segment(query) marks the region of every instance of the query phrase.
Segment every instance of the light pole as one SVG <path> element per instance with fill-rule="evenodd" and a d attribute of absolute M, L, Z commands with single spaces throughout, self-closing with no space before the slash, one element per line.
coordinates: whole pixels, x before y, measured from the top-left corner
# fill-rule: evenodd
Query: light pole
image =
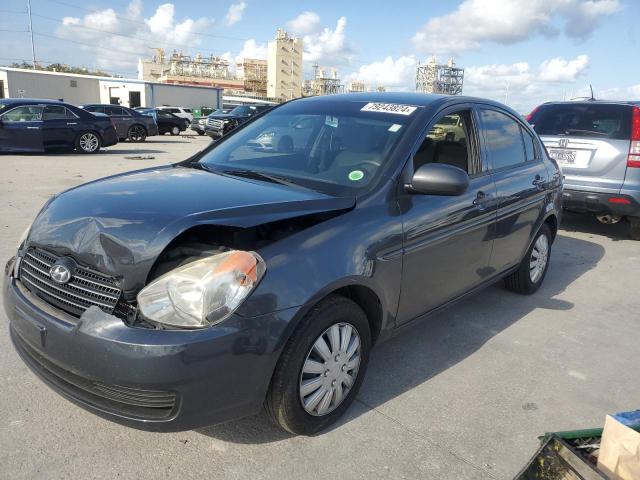
<path fill-rule="evenodd" d="M 35 70 L 36 66 L 35 54 L 34 43 L 33 33 L 32 22 L 31 7 L 30 0 L 27 0 L 28 17 L 29 21 L 29 28 L 31 45 L 32 61 L 33 67 Z"/>

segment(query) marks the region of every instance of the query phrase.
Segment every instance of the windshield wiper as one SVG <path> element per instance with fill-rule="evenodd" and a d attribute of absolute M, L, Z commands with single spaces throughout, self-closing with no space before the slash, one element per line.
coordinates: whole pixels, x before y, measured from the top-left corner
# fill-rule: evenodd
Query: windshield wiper
<path fill-rule="evenodd" d="M 273 183 L 290 186 L 295 184 L 287 179 L 275 176 L 258 171 L 254 170 L 221 170 L 220 173 L 228 175 L 267 181 Z"/>

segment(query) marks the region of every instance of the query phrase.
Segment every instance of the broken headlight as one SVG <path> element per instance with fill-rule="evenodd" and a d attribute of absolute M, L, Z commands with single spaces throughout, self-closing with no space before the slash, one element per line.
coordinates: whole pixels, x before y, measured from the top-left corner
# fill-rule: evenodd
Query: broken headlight
<path fill-rule="evenodd" d="M 256 254 L 251 252 L 232 250 L 183 265 L 169 272 L 155 280 L 140 291 L 137 297 L 138 307 L 146 319 L 154 323 L 181 328 L 203 328 L 217 323 L 230 316 L 258 284 L 266 269 L 263 260 Z"/>

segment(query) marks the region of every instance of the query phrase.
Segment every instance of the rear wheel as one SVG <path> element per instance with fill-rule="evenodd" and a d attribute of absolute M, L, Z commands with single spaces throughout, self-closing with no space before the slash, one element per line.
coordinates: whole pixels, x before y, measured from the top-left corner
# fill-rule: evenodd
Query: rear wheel
<path fill-rule="evenodd" d="M 311 435 L 331 425 L 344 413 L 354 399 L 360 387 L 366 371 L 371 343 L 369 324 L 363 310 L 352 300 L 336 295 L 328 297 L 313 308 L 302 321 L 286 345 L 276 367 L 265 403 L 266 411 L 280 427 L 294 434 Z"/>
<path fill-rule="evenodd" d="M 100 149 L 101 144 L 100 137 L 96 133 L 92 132 L 85 132 L 76 137 L 76 150 L 80 153 L 97 153 Z"/>
<path fill-rule="evenodd" d="M 629 231 L 631 239 L 636 240 L 640 240 L 640 217 L 630 217 L 628 218 L 629 224 Z"/>
<path fill-rule="evenodd" d="M 550 228 L 544 223 L 539 230 L 531 246 L 524 257 L 518 269 L 504 279 L 506 288 L 512 291 L 523 294 L 531 294 L 538 290 L 543 281 L 548 269 L 552 238 Z"/>
<path fill-rule="evenodd" d="M 140 125 L 132 125 L 129 129 L 127 138 L 133 142 L 145 142 L 147 135 L 145 128 Z"/>

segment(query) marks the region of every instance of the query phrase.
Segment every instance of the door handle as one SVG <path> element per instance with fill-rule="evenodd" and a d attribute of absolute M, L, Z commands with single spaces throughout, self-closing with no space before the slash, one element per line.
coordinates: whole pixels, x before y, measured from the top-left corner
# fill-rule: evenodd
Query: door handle
<path fill-rule="evenodd" d="M 545 181 L 540 175 L 536 175 L 532 183 L 533 186 L 537 187 L 538 190 L 544 190 L 545 185 Z"/>
<path fill-rule="evenodd" d="M 65 124 L 70 125 L 77 125 L 77 122 L 68 122 Z"/>
<path fill-rule="evenodd" d="M 27 129 L 40 129 L 40 127 L 34 126 L 27 126 Z"/>
<path fill-rule="evenodd" d="M 485 210 L 488 202 L 492 199 L 488 196 L 483 191 L 479 191 L 477 194 L 476 198 L 472 202 L 474 206 L 478 207 L 479 210 Z"/>

